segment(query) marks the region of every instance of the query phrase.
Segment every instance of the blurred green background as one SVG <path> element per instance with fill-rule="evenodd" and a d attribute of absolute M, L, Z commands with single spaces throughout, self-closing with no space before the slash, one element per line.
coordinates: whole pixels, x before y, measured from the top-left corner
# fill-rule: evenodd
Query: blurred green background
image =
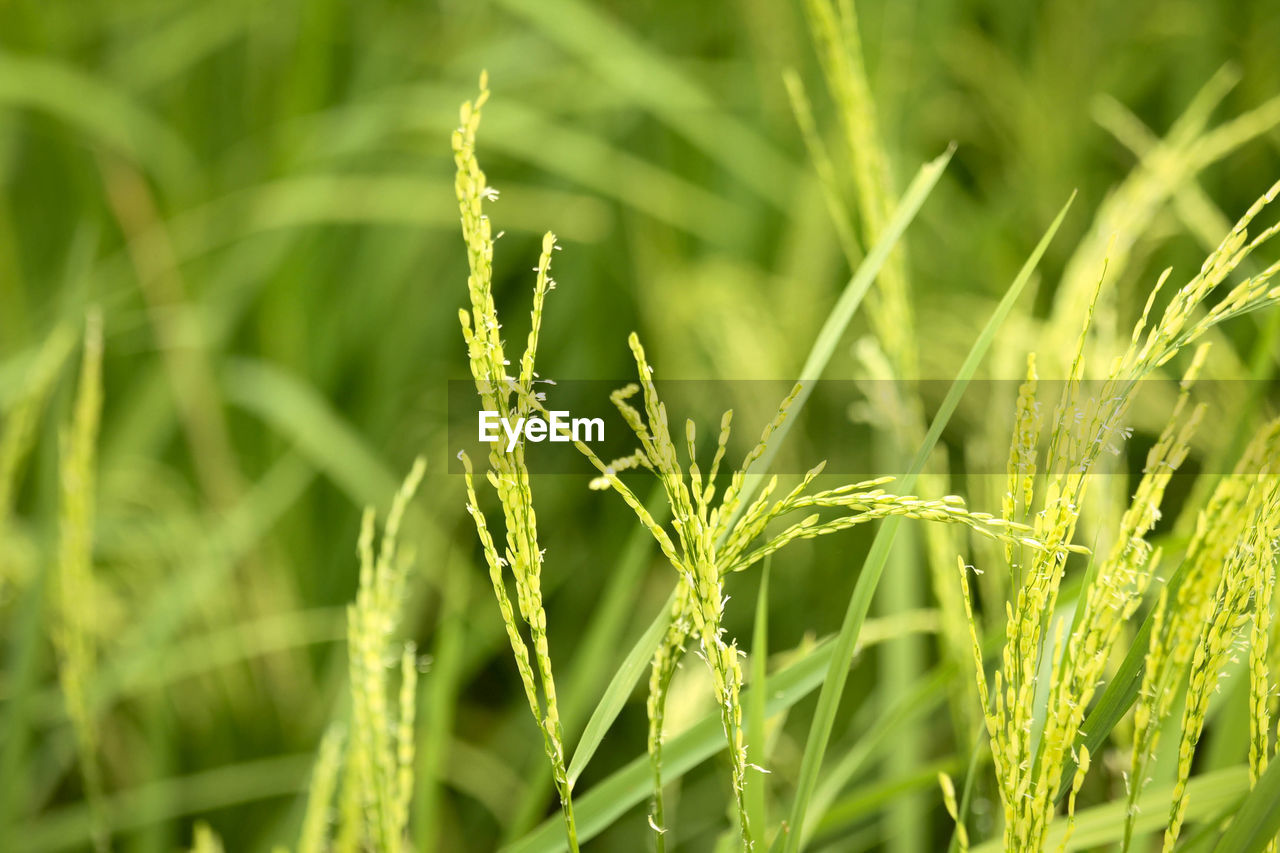
<path fill-rule="evenodd" d="M 845 160 L 799 0 L 716 2 L 522 0 L 53 3 L 0 0 L 0 413 L 21 401 L 33 361 L 49 340 L 78 338 L 89 305 L 104 312 L 105 374 L 90 631 L 100 652 L 92 693 L 115 848 L 142 853 L 190 844 L 192 820 L 206 818 L 232 850 L 258 851 L 294 839 L 314 750 L 328 721 L 345 711 L 344 609 L 356 586 L 355 540 L 363 504 L 385 508 L 414 455 L 426 454 L 429 472 L 406 538 L 417 554 L 405 624 L 423 653 L 415 839 L 425 850 L 492 850 L 554 810 L 543 754 L 509 656 L 444 436 L 446 380 L 467 377 L 456 311 L 465 301 L 465 256 L 456 221 L 449 134 L 484 67 L 495 91 L 480 132 L 480 158 L 496 188 L 498 310 L 523 330 L 541 231 L 561 237 L 538 370 L 546 377 L 624 379 L 633 372 L 624 336 L 637 329 L 663 375 L 679 378 L 790 378 L 850 274 L 781 81 L 784 67 L 800 72 L 839 167 Z M 958 142 L 956 157 L 906 238 L 921 376 L 947 379 L 1040 234 L 1074 188 L 1080 197 L 1041 267 L 1043 281 L 1002 339 L 1004 379 L 1019 375 L 1022 352 L 1049 338 L 1057 283 L 1094 236 L 1118 226 L 1095 214 L 1204 89 L 1222 156 L 1145 166 L 1157 179 L 1108 305 L 1130 319 L 1163 265 L 1194 271 L 1222 215 L 1233 219 L 1280 175 L 1280 6 L 1271 0 L 1230 3 L 971 0 L 864 0 L 856 5 L 881 127 L 899 190 L 920 163 Z M 73 398 L 75 358 L 66 357 L 0 537 L 0 851 L 85 850 L 90 822 L 47 634 L 47 576 L 56 551 L 58 437 Z M 565 476 L 542 478 L 536 493 L 547 560 L 548 620 L 571 743 L 625 651 L 664 601 L 673 579 L 654 554 L 619 563 L 636 525 L 623 504 Z M 784 649 L 838 626 L 864 537 L 801 548 L 774 569 L 770 647 Z M 705 767 L 683 780 L 678 833 L 687 850 L 710 850 L 726 823 L 723 767 Z M 644 752 L 643 701 L 629 704 L 578 789 Z M 834 850 L 875 847 L 889 831 L 874 804 L 833 830 Z M 1268 368 L 1266 316 L 1227 329 L 1227 353 Z M 957 752 L 941 710 L 918 722 L 921 768 Z M 636 808 L 586 849 L 642 850 L 645 810 Z M 749 637 L 756 576 L 736 578 L 729 630 Z M 844 713 L 856 721 L 878 672 L 874 658 L 855 669 Z M 705 690 L 676 688 L 673 725 L 706 709 Z M 782 788 L 802 746 L 783 733 L 772 752 Z M 923 850 L 945 842 L 946 821 L 931 791 Z M 862 369 L 851 347 L 842 347 L 828 375 L 848 378 Z M 821 459 L 820 438 L 790 447 L 800 458 Z M 869 332 L 859 316 L 848 342 Z M 1008 425 L 990 426 L 998 449 Z"/>

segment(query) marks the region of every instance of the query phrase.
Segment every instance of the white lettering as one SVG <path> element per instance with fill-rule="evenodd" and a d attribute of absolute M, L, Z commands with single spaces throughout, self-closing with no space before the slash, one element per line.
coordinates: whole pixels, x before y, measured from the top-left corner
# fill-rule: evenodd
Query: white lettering
<path fill-rule="evenodd" d="M 571 425 L 568 419 L 569 412 L 565 411 L 552 411 L 550 423 L 550 440 L 554 442 L 567 442 L 571 440 L 569 432 Z"/>
<path fill-rule="evenodd" d="M 549 421 L 540 417 L 518 418 L 513 425 L 510 419 L 501 417 L 498 411 L 483 410 L 478 413 L 478 438 L 481 443 L 493 443 L 502 441 L 505 434 L 506 452 L 511 453 L 522 438 L 538 443 L 548 439 L 553 442 L 599 442 L 604 440 L 604 422 L 602 418 L 571 418 L 569 411 L 551 411 Z"/>
<path fill-rule="evenodd" d="M 513 430 L 513 428 L 507 419 L 502 420 L 503 429 L 509 439 L 506 452 L 511 453 L 516 445 L 525 424 L 525 418 L 519 418 Z"/>
<path fill-rule="evenodd" d="M 575 418 L 572 422 L 572 431 L 574 441 L 588 442 L 593 441 L 604 441 L 604 423 L 602 418 Z M 579 431 L 580 426 L 584 429 L 585 435 L 580 438 Z M 592 432 L 594 428 L 594 438 Z"/>

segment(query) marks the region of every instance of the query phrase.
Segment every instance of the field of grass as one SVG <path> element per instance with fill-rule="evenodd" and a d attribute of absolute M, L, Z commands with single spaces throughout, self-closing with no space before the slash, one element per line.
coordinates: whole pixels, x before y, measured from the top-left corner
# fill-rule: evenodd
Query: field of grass
<path fill-rule="evenodd" d="M 3 0 L 0 15 L 0 851 L 18 851 L 728 852 L 1275 851 L 1280 824 L 1280 644 L 1275 577 L 1280 546 L 1280 296 L 1280 8 L 1272 0 L 1015 3 L 1011 0 L 746 0 L 712 3 L 516 0 L 55 3 Z M 549 471 L 537 446 L 474 448 L 474 407 L 520 417 L 542 413 L 599 382 L 619 454 L 582 443 Z"/>

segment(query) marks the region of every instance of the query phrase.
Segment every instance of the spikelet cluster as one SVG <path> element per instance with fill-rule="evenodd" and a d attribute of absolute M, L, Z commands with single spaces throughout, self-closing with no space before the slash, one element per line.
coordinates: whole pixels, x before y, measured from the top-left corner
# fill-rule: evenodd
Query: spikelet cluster
<path fill-rule="evenodd" d="M 810 33 L 836 115 L 847 161 L 852 167 L 853 198 L 864 244 L 871 247 L 882 240 L 898 199 L 893 185 L 890 155 L 884 143 L 865 62 L 856 5 L 849 0 L 806 0 L 804 6 Z M 885 434 L 896 437 L 897 452 L 907 453 L 924 443 L 928 425 L 919 396 L 898 380 L 918 376 L 917 332 L 906 260 L 906 237 L 900 237 L 889 253 L 873 288 L 867 295 L 867 316 L 879 347 L 877 363 L 866 364 L 868 374 L 879 380 L 877 391 L 891 398 L 876 407 L 877 416 L 886 416 Z M 949 568 L 957 547 L 953 532 L 941 526 L 927 526 L 923 534 L 929 580 L 941 614 L 940 651 L 972 676 L 963 608 Z M 851 269 L 859 265 L 857 242 L 847 209 L 839 196 L 844 188 L 816 125 L 813 110 L 798 73 L 789 70 L 784 79 L 797 123 L 813 163 L 839 240 Z M 950 489 L 943 455 L 935 455 L 917 477 L 918 489 L 927 494 L 946 494 Z M 966 731 L 975 732 L 979 720 L 966 696 L 957 690 L 952 702 Z"/>
<path fill-rule="evenodd" d="M 324 853 L 328 848 L 332 802 L 338 786 L 343 763 L 344 732 L 339 726 L 332 726 L 326 733 L 321 743 L 319 753 L 309 785 L 307 804 L 299 837 L 298 853 Z"/>
<path fill-rule="evenodd" d="M 477 497 L 471 460 L 462 453 L 469 512 L 474 521 L 513 654 L 529 706 L 540 727 L 560 799 L 570 848 L 578 850 L 570 783 L 567 775 L 563 734 L 550 655 L 541 588 L 543 553 L 539 543 L 530 479 L 522 444 L 506 454 L 495 445 L 489 456 L 485 478 L 495 491 L 502 510 L 506 540 L 500 548 L 489 528 Z M 537 267 L 530 330 L 517 377 L 510 376 L 492 290 L 492 262 L 495 238 L 482 204 L 496 197 L 496 191 L 489 187 L 476 159 L 475 144 L 482 106 L 488 98 L 487 77 L 482 74 L 478 98 L 462 106 L 460 126 L 453 134 L 453 147 L 457 169 L 455 186 L 460 208 L 462 230 L 468 253 L 470 310 L 459 311 L 471 371 L 483 409 L 494 411 L 512 422 L 527 415 L 536 401 L 534 364 L 545 297 L 555 284 L 550 274 L 552 252 L 557 248 L 554 234 L 545 234 Z M 505 584 L 508 572 L 516 589 L 516 603 L 513 607 Z"/>
<path fill-rule="evenodd" d="M 642 445 L 632 455 L 606 463 L 581 441 L 575 444 L 600 472 L 592 487 L 615 489 L 638 516 L 677 573 L 678 585 L 670 627 L 653 660 L 649 700 L 651 761 L 655 783 L 654 810 L 650 817 L 662 848 L 661 743 L 665 692 L 686 640 L 692 638 L 709 667 L 729 751 L 743 848 L 753 850 L 754 840 L 745 805 L 745 780 L 749 767 L 742 731 L 740 694 L 742 679 L 737 642 L 724 640 L 725 581 L 728 574 L 745 569 L 795 541 L 841 532 L 859 524 L 894 516 L 960 524 L 993 539 L 1039 547 L 1026 526 L 968 509 L 955 495 L 937 499 L 892 495 L 880 488 L 890 477 L 818 491 L 809 490 L 824 466 L 813 467 L 790 492 L 778 496 L 778 478 L 773 475 L 751 501 L 745 497 L 746 472 L 764 453 L 771 437 L 782 424 L 800 388 L 796 385 L 720 493 L 718 483 L 732 427 L 732 411 L 724 413 L 712 461 L 705 475 L 698 462 L 697 431 L 692 421 L 685 422 L 685 464 L 673 439 L 665 404 L 660 400 L 645 352 L 635 334 L 628 339 L 638 367 L 639 381 L 615 392 L 611 399 Z M 670 529 L 658 524 L 619 475 L 637 467 L 658 476 L 673 513 Z M 774 521 L 800 510 L 811 510 L 802 518 L 766 536 Z"/>
<path fill-rule="evenodd" d="M 100 738 L 98 722 L 89 702 L 88 687 L 96 667 L 97 649 L 92 627 L 95 604 L 93 561 L 94 498 L 97 438 L 102 404 L 102 323 L 99 313 L 90 314 L 86 326 L 81 373 L 72 421 L 61 437 L 59 551 L 54 587 L 54 618 L 52 637 L 58 660 L 58 674 L 75 737 L 91 815 L 93 845 L 98 852 L 110 849 L 102 808 L 103 782 L 97 759 Z"/>
<path fill-rule="evenodd" d="M 1154 446 L 1149 450 L 1144 471 L 1127 510 L 1122 517 L 1111 549 L 1096 567 L 1092 581 L 1086 588 L 1076 624 L 1060 650 L 1055 645 L 1047 714 L 1036 761 L 1044 774 L 1037 787 L 1044 821 L 1051 819 L 1053 796 L 1061 784 L 1066 754 L 1073 749 L 1085 712 L 1103 678 L 1109 651 L 1116 642 L 1125 623 L 1133 616 L 1151 582 L 1161 555 L 1145 539 L 1159 518 L 1164 493 L 1172 475 L 1185 459 L 1191 439 L 1203 415 L 1203 405 L 1187 412 L 1189 389 L 1199 365 L 1199 358 L 1189 370 L 1173 414 Z M 1087 768 L 1082 763 L 1083 746 L 1072 757 L 1077 766 L 1067 813 L 1074 816 L 1074 798 Z"/>
<path fill-rule="evenodd" d="M 1245 622 L 1252 615 L 1255 635 L 1259 627 L 1269 625 L 1269 604 L 1273 582 L 1275 542 L 1280 533 L 1280 482 L 1271 460 L 1264 460 L 1261 475 L 1248 493 L 1238 514 L 1242 518 L 1238 536 L 1231 541 L 1203 618 L 1192 643 L 1173 800 L 1162 848 L 1167 853 L 1174 848 L 1181 830 L 1189 798 L 1187 788 L 1195 750 L 1206 719 L 1209 702 L 1216 689 L 1225 666 L 1241 636 Z M 1267 679 L 1264 642 L 1260 658 L 1250 657 L 1251 719 L 1250 781 L 1256 783 L 1266 760 L 1268 735 L 1266 728 Z M 1259 701 L 1264 706 L 1262 715 L 1255 714 Z"/>
<path fill-rule="evenodd" d="M 805 11 L 822 70 L 835 105 L 846 151 L 853 170 L 855 200 L 866 246 L 877 244 L 887 226 L 897 199 L 892 189 L 889 159 L 882 141 L 864 58 L 855 6 L 848 0 L 839 0 L 838 6 L 829 0 L 806 0 Z M 874 290 L 868 295 L 869 320 L 899 376 L 916 376 L 913 331 L 915 327 L 903 246 L 900 242 L 887 258 Z M 813 123 L 798 77 L 792 77 L 790 88 L 802 130 Z M 828 173 L 827 187 L 837 186 L 830 165 L 819 165 L 820 170 Z M 810 141 L 810 149 L 819 152 L 818 164 L 830 163 L 823 150 Z M 832 207 L 841 210 L 836 222 L 846 219 L 837 200 Z M 815 129 L 804 134 L 811 140 L 819 139 Z"/>
<path fill-rule="evenodd" d="M 1271 571 L 1272 550 L 1280 519 L 1280 490 L 1272 483 L 1256 512 L 1250 514 L 1248 533 L 1234 544 L 1220 575 L 1207 619 L 1201 627 L 1195 642 L 1191 662 L 1179 744 L 1177 774 L 1170 813 L 1162 850 L 1173 851 L 1182 826 L 1188 801 L 1187 785 L 1191 772 L 1192 759 L 1204 725 L 1210 699 L 1241 632 L 1243 623 L 1250 613 L 1255 593 L 1261 593 L 1259 578 Z M 1250 770 L 1256 774 L 1256 759 Z"/>
<path fill-rule="evenodd" d="M 1036 397 L 1038 382 L 1034 353 L 1029 353 L 1027 359 L 1026 378 L 1019 388 L 1014 419 L 1014 429 L 1007 466 L 1008 485 L 1003 502 L 1003 517 L 1012 521 L 1025 519 L 1033 503 L 1040 427 L 1040 407 Z M 1015 565 L 1015 556 L 1011 548 L 1006 551 L 1006 558 Z"/>
<path fill-rule="evenodd" d="M 1162 728 L 1172 709 L 1179 683 L 1186 680 L 1202 627 L 1209 622 L 1215 603 L 1215 595 L 1235 544 L 1244 540 L 1257 508 L 1259 473 L 1267 470 L 1269 460 L 1280 459 L 1280 419 L 1256 434 L 1233 473 L 1222 478 L 1199 513 L 1181 568 L 1162 591 L 1155 608 L 1140 692 L 1135 704 L 1133 740 L 1124 849 L 1128 849 L 1132 840 L 1139 796 L 1147 781 L 1151 761 L 1158 748 Z M 1269 620 L 1270 607 L 1259 607 L 1255 629 Z M 1251 721 L 1256 730 L 1265 717 L 1265 712 Z M 1253 758 L 1250 767 L 1259 767 L 1265 760 L 1260 756 Z M 1257 690 L 1256 675 L 1250 685 Z M 1257 662 L 1251 657 L 1251 673 Z"/>
<path fill-rule="evenodd" d="M 1133 386 L 1219 322 L 1280 298 L 1280 289 L 1269 283 L 1280 268 L 1277 264 L 1241 281 L 1207 311 L 1202 305 L 1251 252 L 1276 233 L 1275 225 L 1249 238 L 1249 224 L 1280 191 L 1279 183 L 1251 207 L 1186 285 L 1174 294 L 1157 320 L 1150 320 L 1156 296 L 1171 276 L 1169 269 L 1161 275 L 1131 336 L 1129 347 L 1114 360 L 1097 396 L 1086 397 L 1081 389 L 1093 302 L 1086 312 L 1064 391 L 1052 419 L 1043 492 L 1032 522 L 1034 540 L 1044 545 L 1027 556 L 1010 551 L 1016 593 L 1007 606 L 1005 645 L 991 691 L 980 685 L 1004 812 L 1004 843 L 1007 850 L 1041 850 L 1053 815 L 1068 758 L 1074 754 L 1084 714 L 1104 674 L 1108 650 L 1141 601 L 1159 557 L 1145 539 L 1158 517 L 1160 504 L 1171 473 L 1183 459 L 1201 411 L 1187 411 L 1186 390 L 1204 356 L 1202 349 L 1193 359 L 1175 415 L 1150 454 L 1141 483 L 1116 532 L 1112 551 L 1093 565 L 1072 625 L 1055 627 L 1054 616 L 1065 563 L 1094 470 L 1103 452 L 1117 452 L 1128 431 L 1124 424 Z M 1034 374 L 1030 372 L 1019 399 L 1004 510 L 1010 520 L 1032 510 L 1036 474 L 1025 449 L 1034 443 Z M 1049 660 L 1048 707 L 1039 733 L 1033 720 L 1039 666 Z M 975 659 L 981 669 L 981 651 L 974 641 Z"/>
<path fill-rule="evenodd" d="M 1277 558 L 1277 540 L 1280 536 L 1279 513 L 1263 513 L 1271 529 L 1260 536 L 1256 542 L 1257 552 L 1249 564 L 1252 570 L 1251 584 L 1254 594 L 1249 642 L 1249 672 L 1250 742 L 1249 763 L 1251 784 L 1256 785 L 1269 764 L 1270 752 L 1272 686 L 1270 660 L 1271 632 L 1274 619 L 1275 569 Z"/>
<path fill-rule="evenodd" d="M 360 575 L 356 601 L 348 607 L 348 648 L 351 695 L 351 732 L 343 767 L 339 825 L 334 851 L 352 851 L 369 848 L 397 853 L 410 847 L 407 837 L 409 806 L 412 794 L 417 670 L 415 645 L 395 640 L 410 558 L 399 552 L 398 539 L 403 516 L 426 471 L 424 460 L 418 459 L 395 497 L 385 523 L 380 545 L 375 549 L 375 513 L 370 507 L 364 513 L 358 547 Z M 322 752 L 313 783 L 314 809 L 327 800 L 324 789 L 332 786 L 332 753 L 338 749 L 331 733 Z M 390 670 L 392 660 L 399 666 L 399 689 L 395 691 Z M 321 821 L 313 815 L 311 824 Z"/>

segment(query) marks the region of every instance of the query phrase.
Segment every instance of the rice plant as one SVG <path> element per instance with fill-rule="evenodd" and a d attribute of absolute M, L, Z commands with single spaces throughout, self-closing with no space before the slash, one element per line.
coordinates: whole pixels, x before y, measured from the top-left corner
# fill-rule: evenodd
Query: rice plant
<path fill-rule="evenodd" d="M 1173 272 L 1166 268 L 1153 289 L 1125 351 L 1115 358 L 1097 396 L 1086 399 L 1079 393 L 1093 309 L 1087 310 L 1074 361 L 1050 427 L 1043 494 L 1032 525 L 1036 536 L 1050 546 L 1028 555 L 1008 552 L 1016 597 L 1006 605 L 1005 646 L 990 689 L 983 675 L 983 651 L 975 630 L 972 647 L 980 675 L 979 686 L 1004 813 L 1003 842 L 1007 849 L 1036 850 L 1044 848 L 1070 755 L 1076 765 L 1071 802 L 1089 762 L 1087 747 L 1078 747 L 1086 712 L 1105 674 L 1110 650 L 1151 583 L 1162 556 L 1144 539 L 1158 518 L 1164 491 L 1174 470 L 1185 459 L 1190 439 L 1203 410 L 1185 414 L 1186 392 L 1206 353 L 1201 347 L 1188 370 L 1175 414 L 1148 456 L 1145 472 L 1128 509 L 1119 521 L 1110 555 L 1090 567 L 1082 597 L 1069 626 L 1054 620 L 1064 573 L 1064 552 L 1054 547 L 1072 540 L 1099 456 L 1125 438 L 1128 401 L 1135 384 L 1221 321 L 1278 299 L 1280 290 L 1269 283 L 1280 267 L 1275 264 L 1243 279 L 1201 317 L 1194 316 L 1198 306 L 1250 253 L 1277 232 L 1275 225 L 1249 238 L 1249 224 L 1280 191 L 1279 183 L 1249 209 L 1186 285 L 1180 288 L 1158 319 L 1149 318 L 1154 300 Z M 1227 558 L 1193 657 L 1174 802 L 1164 848 L 1169 851 L 1177 837 L 1193 753 L 1208 697 L 1254 588 L 1245 579 L 1258 581 L 1270 572 L 1241 555 L 1257 553 L 1265 563 L 1270 529 L 1267 514 L 1255 519 L 1246 512 L 1260 540 L 1240 540 L 1241 528 L 1235 533 L 1239 556 Z M 1029 448 L 1035 433 L 1034 385 L 1028 380 L 1020 395 L 1010 459 L 1006 516 L 1031 515 L 1036 484 Z M 1038 732 L 1035 723 L 1040 668 L 1046 660 L 1049 668 L 1047 704 Z M 1152 736 L 1150 704 L 1140 708 L 1139 741 Z M 1170 650 L 1154 650 L 1146 665 L 1153 674 Z M 1139 772 L 1146 752 L 1139 747 L 1135 769 Z M 1164 702 L 1166 697 L 1148 694 L 1147 702 Z M 966 587 L 965 598 L 971 623 L 974 617 Z M 1223 529 L 1204 532 L 1217 540 Z M 1129 784 L 1141 788 L 1142 775 Z"/>
<path fill-rule="evenodd" d="M 92 815 L 94 849 L 104 852 L 110 848 L 102 811 L 103 785 L 98 755 L 100 747 L 99 723 L 91 707 L 89 691 L 97 664 L 95 620 L 95 580 L 93 568 L 93 542 L 96 451 L 102 403 L 103 332 L 101 314 L 93 313 L 86 322 L 83 355 L 74 414 L 62 437 L 60 472 L 59 562 L 55 588 L 56 612 L 52 638 L 59 657 L 59 679 L 74 732 L 80 766 Z"/>
<path fill-rule="evenodd" d="M 409 811 L 414 785 L 416 730 L 416 691 L 419 663 L 414 643 L 397 640 L 408 572 L 415 556 L 400 551 L 400 531 L 407 509 L 425 474 L 425 460 L 419 458 L 394 498 L 376 548 L 376 517 L 372 506 L 364 511 L 358 544 L 359 584 L 355 602 L 347 608 L 347 634 L 351 716 L 347 724 L 333 723 L 325 735 L 309 780 L 306 808 L 297 843 L 297 853 L 374 850 L 397 851 L 413 849 L 409 831 Z M 197 829 L 196 850 L 219 848 L 201 847 L 202 833 Z M 395 684 L 390 672 L 399 672 L 399 685 Z"/>
<path fill-rule="evenodd" d="M 1243 548 L 1258 531 L 1265 531 L 1266 517 L 1252 517 L 1263 511 L 1255 488 L 1257 473 L 1266 476 L 1276 450 L 1277 424 L 1273 422 L 1256 435 L 1232 474 L 1222 479 L 1204 508 L 1197 515 L 1195 533 L 1178 574 L 1161 590 L 1154 616 L 1141 687 L 1134 714 L 1133 750 L 1129 775 L 1125 847 L 1131 845 L 1138 798 L 1146 784 L 1151 763 L 1159 745 L 1162 728 L 1177 699 L 1177 682 L 1189 669 L 1201 643 L 1209 641 L 1210 612 L 1227 604 L 1220 601 L 1218 586 L 1227 584 L 1226 568 L 1233 565 L 1233 574 L 1241 573 L 1241 554 L 1231 555 L 1233 549 Z M 1268 638 L 1263 636 L 1269 608 L 1260 605 L 1270 600 L 1264 589 L 1255 589 L 1255 632 L 1250 644 L 1251 689 L 1266 694 Z M 1266 732 L 1270 701 L 1253 702 L 1250 720 L 1253 735 L 1250 756 L 1251 772 L 1255 778 L 1267 761 Z M 1221 668 L 1213 672 L 1206 671 L 1207 659 L 1199 664 L 1199 688 L 1193 696 L 1195 703 L 1203 703 L 1211 693 Z M 1237 576 L 1230 582 L 1238 587 L 1244 580 Z M 1186 770 L 1180 768 L 1179 777 L 1185 782 Z M 1231 620 L 1224 613 L 1219 619 Z"/>
<path fill-rule="evenodd" d="M 668 688 L 689 638 L 695 640 L 711 674 L 714 697 L 728 749 L 741 846 L 747 851 L 756 848 L 746 802 L 749 765 L 742 720 L 742 670 L 737 642 L 724 640 L 725 578 L 746 569 L 795 541 L 819 537 L 883 518 L 900 517 L 964 524 L 977 533 L 1034 551 L 1044 547 L 1026 525 L 967 509 L 957 495 L 934 500 L 892 495 L 877 487 L 892 478 L 855 483 L 819 491 L 809 490 L 824 466 L 813 467 L 789 493 L 774 499 L 779 477 L 773 475 L 749 502 L 744 492 L 747 475 L 765 452 L 802 387 L 797 385 L 726 485 L 717 503 L 717 480 L 730 437 L 733 411 L 724 412 L 710 468 L 704 476 L 697 460 L 697 425 L 685 421 L 686 464 L 681 463 L 644 349 L 634 333 L 628 338 L 640 380 L 613 393 L 610 398 L 641 444 L 639 451 L 606 463 L 585 442 L 573 441 L 599 472 L 591 487 L 618 491 L 678 574 L 667 631 L 652 658 L 648 704 L 650 757 L 654 783 L 651 824 L 659 851 L 665 849 L 662 768 L 663 728 Z M 506 418 L 527 416 L 534 409 L 550 415 L 534 389 L 533 365 L 545 293 L 553 285 L 548 273 L 555 236 L 547 234 L 538 266 L 531 329 L 518 380 L 507 375 L 490 285 L 493 246 L 489 221 L 479 212 L 483 197 L 496 198 L 475 161 L 475 137 L 480 107 L 488 97 L 487 78 L 482 77 L 480 98 L 462 106 L 462 128 L 455 136 L 459 199 L 470 258 L 472 314 L 462 313 L 463 329 L 482 407 Z M 543 715 L 526 649 L 505 591 L 501 568 L 509 565 L 518 585 L 522 617 L 531 627 L 546 704 L 544 735 L 560 792 L 571 848 L 577 845 L 570 786 L 564 774 L 563 739 L 555 713 L 555 695 L 539 589 L 540 559 L 524 453 L 493 447 L 489 479 L 502 501 L 508 532 L 507 557 L 500 557 L 477 505 L 470 460 L 463 453 L 469 502 L 534 717 Z M 658 476 L 671 509 L 670 530 L 659 524 L 619 474 L 641 468 Z M 819 510 L 769 536 L 765 532 L 776 519 L 803 509 Z M 642 411 L 629 401 L 640 393 Z M 845 514 L 825 518 L 822 510 Z"/>
<path fill-rule="evenodd" d="M 357 5 L 317 0 L 268 14 L 241 2 L 0 4 L 0 850 L 285 853 L 935 852 L 1273 853 L 1280 842 L 1280 646 L 1275 575 L 1280 534 L 1280 266 L 1277 262 L 1277 153 L 1276 4 L 821 0 L 622 4 L 569 0 Z M 545 421 L 573 379 L 599 383 L 611 441 L 561 445 L 564 473 L 542 473 L 542 446 L 474 448 L 474 409 Z"/>
<path fill-rule="evenodd" d="M 749 766 L 742 722 L 740 653 L 736 641 L 724 642 L 725 579 L 730 573 L 745 570 L 793 542 L 846 530 L 853 526 L 892 516 L 965 524 L 981 534 L 1037 547 L 1024 527 L 1004 524 L 988 514 L 969 512 L 955 495 L 934 501 L 888 494 L 877 488 L 884 480 L 862 482 L 810 493 L 809 488 L 823 468 L 817 465 L 784 497 L 773 499 L 779 480 L 773 475 L 750 503 L 743 501 L 743 486 L 747 472 L 766 450 L 771 436 L 786 416 L 796 392 L 783 401 L 774 421 L 766 427 L 759 441 L 731 476 L 717 504 L 717 477 L 730 435 L 732 411 L 725 412 L 710 469 L 704 477 L 697 461 L 696 425 L 686 420 L 687 469 L 681 465 L 668 425 L 668 415 L 653 382 L 653 371 L 636 336 L 630 340 L 641 383 L 622 388 L 611 397 L 642 445 L 633 455 L 606 464 L 585 444 L 578 445 L 601 473 L 593 485 L 616 490 L 648 529 L 679 577 L 671 615 L 671 627 L 653 658 L 648 705 L 650 721 L 649 747 L 654 777 L 654 805 L 651 823 L 663 849 L 662 764 L 663 723 L 667 689 L 688 637 L 694 638 L 711 671 L 713 689 L 730 755 L 739 826 L 744 849 L 754 848 L 745 796 Z M 644 468 L 658 476 L 671 507 L 671 532 L 658 524 L 618 474 L 630 468 Z M 832 510 L 848 514 L 825 518 L 817 511 L 767 537 L 764 531 L 777 519 L 801 509 Z M 644 415 L 627 401 L 643 389 Z"/>
<path fill-rule="evenodd" d="M 350 741 L 344 763 L 340 807 L 341 821 L 335 843 L 336 850 L 376 849 L 396 852 L 406 847 L 414 767 L 417 660 L 415 645 L 410 641 L 398 648 L 393 635 L 404 598 L 408 561 L 399 551 L 399 531 L 405 512 L 425 473 L 425 461 L 420 458 L 395 497 L 375 556 L 375 521 L 373 509 L 365 510 L 359 542 L 360 586 L 355 603 L 348 608 L 348 649 L 352 705 Z M 324 794 L 332 769 L 323 751 L 312 793 Z M 399 663 L 400 683 L 392 705 L 388 658 Z"/>
<path fill-rule="evenodd" d="M 578 849 L 570 783 L 566 771 L 564 742 L 551 663 L 541 585 L 543 551 L 539 543 L 529 475 L 520 444 L 510 454 L 493 445 L 486 478 L 501 502 L 505 527 L 505 548 L 499 553 L 476 496 L 470 459 L 463 454 L 469 512 L 474 521 L 525 694 L 541 732 L 560 798 L 570 850 Z M 475 143 L 481 109 L 488 97 L 487 77 L 482 74 L 479 97 L 462 105 L 459 130 L 454 133 L 453 145 L 457 170 L 456 190 L 461 211 L 463 235 L 468 249 L 470 311 L 459 312 L 471 369 L 483 407 L 506 419 L 528 416 L 536 375 L 534 364 L 545 296 L 555 286 L 549 272 L 556 238 L 550 231 L 544 236 L 538 264 L 527 347 L 521 359 L 518 378 L 509 377 L 491 285 L 494 238 L 488 218 L 482 213 L 483 200 L 497 198 L 497 191 L 488 186 L 476 160 Z M 506 588 L 506 569 L 514 579 L 519 617 L 528 629 L 533 648 L 532 660 Z"/>

